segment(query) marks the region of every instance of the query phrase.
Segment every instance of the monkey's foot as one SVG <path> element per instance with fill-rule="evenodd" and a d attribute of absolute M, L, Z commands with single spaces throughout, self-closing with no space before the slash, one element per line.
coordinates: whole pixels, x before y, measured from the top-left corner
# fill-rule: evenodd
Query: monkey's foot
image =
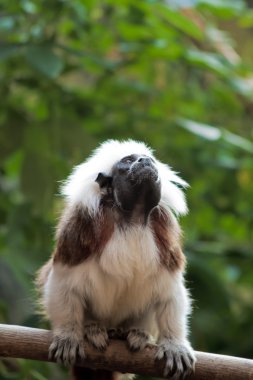
<path fill-rule="evenodd" d="M 84 342 L 83 338 L 78 337 L 72 333 L 67 335 L 66 333 L 53 336 L 53 340 L 49 348 L 49 360 L 55 360 L 59 363 L 61 363 L 67 366 L 72 365 L 76 362 L 77 358 L 82 360 L 86 357 L 84 349 Z"/>
<path fill-rule="evenodd" d="M 170 339 L 166 339 L 161 342 L 158 349 L 156 356 L 157 359 L 161 359 L 165 358 L 164 376 L 170 376 L 170 379 L 174 380 L 183 379 L 193 373 L 195 368 L 195 364 L 196 360 L 194 352 L 191 348 L 182 344 L 178 344 L 178 343 Z"/>
<path fill-rule="evenodd" d="M 134 351 L 138 351 L 144 349 L 147 344 L 149 340 L 149 335 L 144 331 L 137 328 L 132 328 L 128 331 L 127 340 L 127 345 L 130 350 L 136 352 Z"/>
<path fill-rule="evenodd" d="M 84 338 L 97 349 L 101 351 L 104 351 L 107 347 L 109 343 L 109 340 L 106 328 L 103 327 L 96 323 L 91 323 L 84 326 Z"/>

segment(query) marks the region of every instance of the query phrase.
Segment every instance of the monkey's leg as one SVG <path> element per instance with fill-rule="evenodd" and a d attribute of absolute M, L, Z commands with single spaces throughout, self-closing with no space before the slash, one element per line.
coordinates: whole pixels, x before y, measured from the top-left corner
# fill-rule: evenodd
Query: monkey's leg
<path fill-rule="evenodd" d="M 49 358 L 53 358 L 62 363 L 69 365 L 74 363 L 79 356 L 81 359 L 85 358 L 83 333 L 84 317 L 84 306 L 81 300 L 82 299 L 76 290 L 66 286 L 66 281 L 58 276 L 56 269 L 46 284 L 45 299 L 46 308 L 52 325 L 53 333 L 53 340 L 49 349 Z"/>
<path fill-rule="evenodd" d="M 166 361 L 164 372 L 164 376 L 170 375 L 173 380 L 178 379 L 183 379 L 194 371 L 195 361 L 196 361 L 193 349 L 191 347 L 187 339 L 187 320 L 188 298 L 184 288 L 182 285 L 177 291 L 174 297 L 166 302 L 160 304 L 158 308 L 157 315 L 158 328 L 160 333 L 159 338 L 159 348 L 157 352 L 157 358 L 161 359 L 165 357 Z"/>

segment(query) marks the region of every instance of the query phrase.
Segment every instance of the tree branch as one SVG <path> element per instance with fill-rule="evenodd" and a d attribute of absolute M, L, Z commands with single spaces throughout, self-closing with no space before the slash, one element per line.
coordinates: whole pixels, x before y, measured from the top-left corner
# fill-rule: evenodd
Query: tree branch
<path fill-rule="evenodd" d="M 85 348 L 87 355 L 85 362 L 77 362 L 78 365 L 96 369 L 102 369 L 146 375 L 157 377 L 163 377 L 163 370 L 164 364 L 162 360 L 158 361 L 154 359 L 157 347 L 154 345 L 148 345 L 143 351 L 135 353 L 129 352 L 124 341 L 111 340 L 110 345 L 104 353 L 99 352 L 87 345 Z M 18 326 L 0 324 L 0 356 L 6 357 L 30 359 L 42 361 L 49 361 L 48 356 L 48 349 L 51 342 L 52 336 L 50 331 Z M 197 357 L 196 374 L 190 377 L 191 380 L 227 380 L 253 380 L 253 360 L 200 352 L 196 352 Z"/>

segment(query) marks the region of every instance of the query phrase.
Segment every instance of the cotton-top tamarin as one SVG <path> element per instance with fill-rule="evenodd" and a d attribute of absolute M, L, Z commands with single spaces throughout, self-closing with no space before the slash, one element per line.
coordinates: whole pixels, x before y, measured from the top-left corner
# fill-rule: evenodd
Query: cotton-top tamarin
<path fill-rule="evenodd" d="M 110 140 L 102 144 L 87 161 L 76 167 L 61 189 L 66 202 L 56 233 L 56 246 L 52 257 L 39 272 L 38 281 L 42 294 L 42 303 L 53 329 L 53 339 L 49 353 L 50 357 L 64 363 L 73 365 L 77 358 L 85 359 L 84 340 L 101 351 L 105 349 L 109 343 L 108 336 L 112 331 L 124 334 L 128 348 L 133 351 L 143 349 L 149 340 L 149 335 L 155 322 L 158 333 L 158 344 L 157 359 L 165 358 L 165 375 L 173 373 L 175 379 L 182 378 L 194 370 L 195 356 L 187 337 L 187 317 L 190 311 L 190 303 L 183 276 L 185 265 L 185 257 L 181 250 L 180 229 L 176 216 L 188 212 L 182 188 L 187 184 L 167 166 L 156 159 L 151 150 L 143 143 L 130 140 L 121 142 Z"/>

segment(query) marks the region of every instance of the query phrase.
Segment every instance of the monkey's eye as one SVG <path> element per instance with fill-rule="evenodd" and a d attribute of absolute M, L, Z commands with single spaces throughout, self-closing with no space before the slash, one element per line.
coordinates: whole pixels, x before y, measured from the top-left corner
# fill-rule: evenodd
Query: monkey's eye
<path fill-rule="evenodd" d="M 129 164 L 133 162 L 135 159 L 135 158 L 132 154 L 131 156 L 127 156 L 122 159 L 121 162 Z"/>

